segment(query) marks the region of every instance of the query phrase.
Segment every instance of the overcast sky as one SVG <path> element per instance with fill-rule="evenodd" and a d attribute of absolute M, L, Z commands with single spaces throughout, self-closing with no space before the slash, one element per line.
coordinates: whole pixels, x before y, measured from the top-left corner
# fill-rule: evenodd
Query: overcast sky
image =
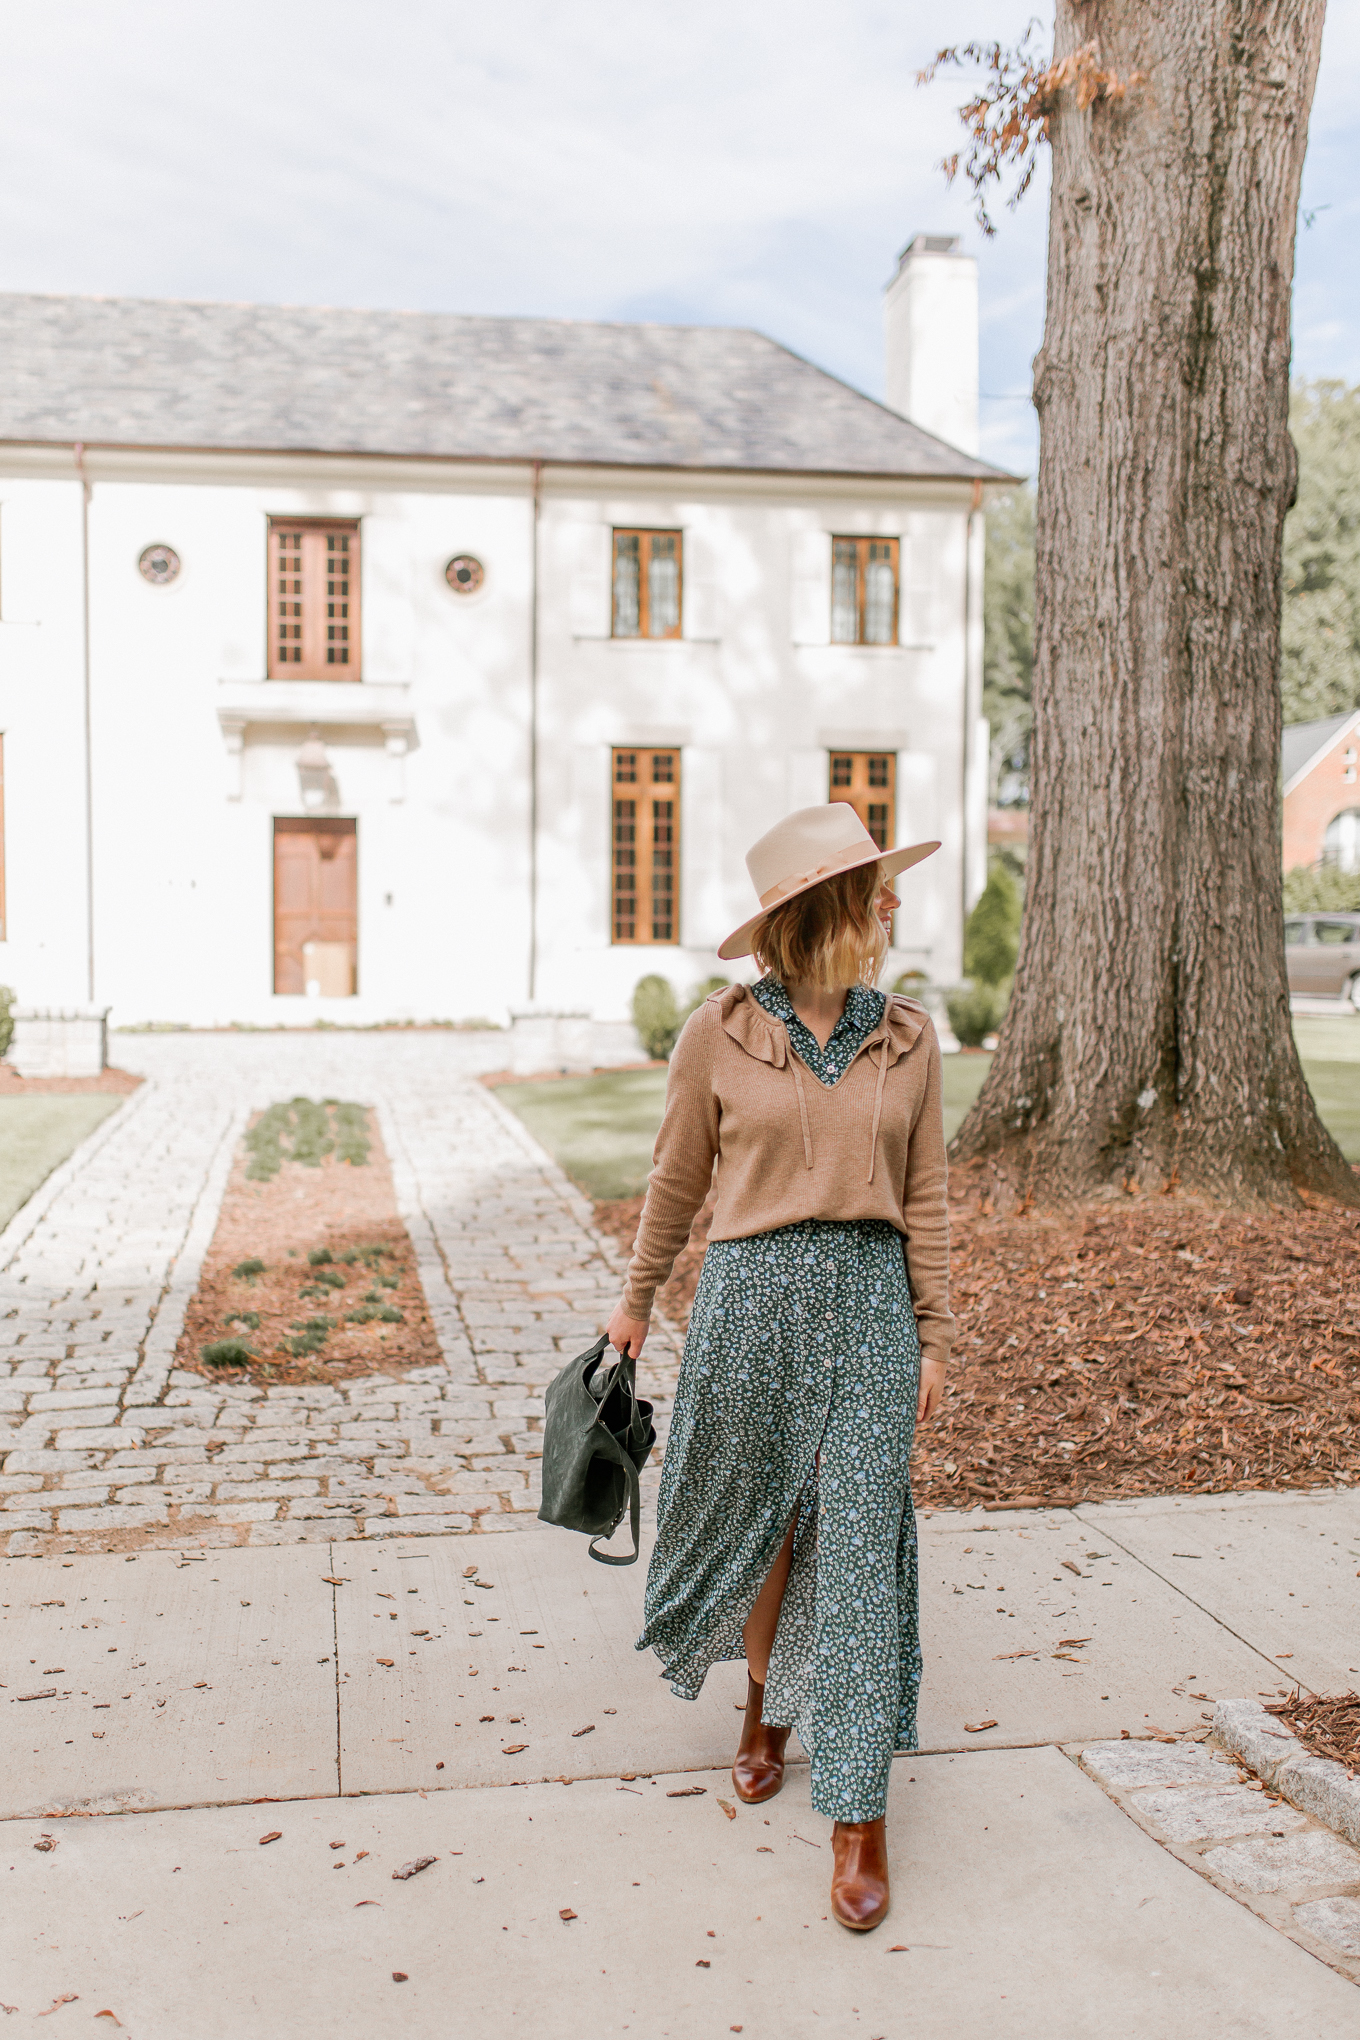
<path fill-rule="evenodd" d="M 712 0 L 623 8 L 614 0 L 311 0 L 183 0 L 172 9 L 116 0 L 0 0 L 0 288 L 756 326 L 873 394 L 881 393 L 880 295 L 897 251 L 915 230 L 958 231 L 981 260 L 983 452 L 1026 470 L 1034 462 L 1032 416 L 1023 397 L 1042 322 L 1045 193 L 1037 187 L 990 243 L 977 234 L 966 193 L 948 190 L 934 165 L 956 142 L 961 80 L 914 86 L 947 15 L 955 33 L 1014 36 L 1030 13 L 1025 1 L 971 0 L 953 9 L 868 0 Z M 1299 235 L 1295 372 L 1360 380 L 1354 156 L 1360 64 L 1360 0 L 1332 0 L 1303 192 L 1314 225 Z"/>

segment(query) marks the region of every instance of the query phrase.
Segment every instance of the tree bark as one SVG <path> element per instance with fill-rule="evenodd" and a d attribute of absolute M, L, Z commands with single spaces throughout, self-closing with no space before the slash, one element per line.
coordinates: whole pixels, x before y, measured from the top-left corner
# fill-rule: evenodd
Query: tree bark
<path fill-rule="evenodd" d="M 1042 1201 L 1064 1202 L 1115 1187 L 1180 1185 L 1226 1203 L 1294 1203 L 1301 1188 L 1360 1202 L 1356 1179 L 1318 1118 L 1293 1045 L 1284 959 L 1279 807 L 1281 541 L 1296 470 L 1287 427 L 1292 269 L 1299 185 L 1325 0 L 1057 0 L 1055 59 L 1096 39 L 1103 68 L 1144 82 L 1082 110 L 1067 88 L 1053 111 L 1047 320 L 1033 385 L 1040 421 L 1031 839 L 1024 927 L 1013 998 L 993 1068 L 953 1147 L 956 1158 L 990 1157 L 1000 1182 Z"/>

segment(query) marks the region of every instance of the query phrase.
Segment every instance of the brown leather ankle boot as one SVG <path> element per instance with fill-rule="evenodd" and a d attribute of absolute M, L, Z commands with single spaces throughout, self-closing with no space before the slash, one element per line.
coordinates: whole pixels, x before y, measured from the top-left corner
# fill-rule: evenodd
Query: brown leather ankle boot
<path fill-rule="evenodd" d="M 836 1822 L 833 1831 L 834 1868 L 831 1889 L 832 1911 L 839 1922 L 854 1931 L 869 1931 L 881 1923 L 889 1911 L 890 1895 L 884 1819 L 855 1823 Z"/>
<path fill-rule="evenodd" d="M 765 1725 L 761 1719 L 765 1688 L 748 1674 L 748 1693 L 740 1745 L 731 1773 L 736 1795 L 745 1803 L 759 1803 L 775 1796 L 781 1788 L 784 1776 L 784 1754 L 790 1728 Z"/>

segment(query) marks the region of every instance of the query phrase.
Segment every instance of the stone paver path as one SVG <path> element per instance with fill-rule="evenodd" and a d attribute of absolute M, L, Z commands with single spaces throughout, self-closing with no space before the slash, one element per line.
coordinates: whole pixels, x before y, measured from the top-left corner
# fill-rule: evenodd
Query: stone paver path
<path fill-rule="evenodd" d="M 268 1543 L 515 1528 L 535 1518 L 543 1391 L 560 1365 L 597 1334 L 619 1294 L 620 1258 L 592 1224 L 589 1204 L 476 1076 L 504 1063 L 503 1036 L 411 1033 L 115 1037 L 113 1059 L 149 1080 L 19 1214 L 0 1239 L 0 1547 L 15 1555 L 142 1545 Z M 294 1094 L 351 1098 L 377 1106 L 403 1219 L 411 1235 L 445 1365 L 333 1387 L 217 1386 L 172 1365 L 176 1342 L 217 1217 L 234 1148 L 250 1113 Z M 679 1361 L 676 1338 L 659 1325 L 649 1341 L 644 1386 L 665 1414 Z"/>

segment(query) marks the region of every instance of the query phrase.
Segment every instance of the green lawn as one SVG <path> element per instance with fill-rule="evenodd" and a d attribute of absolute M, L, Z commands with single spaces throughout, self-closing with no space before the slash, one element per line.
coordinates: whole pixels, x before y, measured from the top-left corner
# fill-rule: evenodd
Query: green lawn
<path fill-rule="evenodd" d="M 48 1095 L 0 1098 L 0 1228 L 4 1225 L 73 1149 L 124 1101 L 118 1093 L 88 1093 L 69 1096 Z"/>
<path fill-rule="evenodd" d="M 511 1084 L 497 1087 L 496 1097 L 514 1111 L 559 1164 L 594 1200 L 636 1196 L 645 1186 L 664 1103 L 666 1070 L 646 1069 L 546 1082 Z"/>
<path fill-rule="evenodd" d="M 665 1071 L 657 1069 L 498 1087 L 497 1094 L 592 1198 L 607 1199 L 636 1195 L 644 1188 L 664 1103 Z M 1360 1161 L 1360 1019 L 1298 1017 L 1295 1022 L 1296 1037 L 1306 1073 L 1323 1118 L 1349 1160 Z M 988 1055 L 968 1053 L 943 1058 L 945 1138 L 952 1138 L 983 1083 L 992 1058 Z"/>

